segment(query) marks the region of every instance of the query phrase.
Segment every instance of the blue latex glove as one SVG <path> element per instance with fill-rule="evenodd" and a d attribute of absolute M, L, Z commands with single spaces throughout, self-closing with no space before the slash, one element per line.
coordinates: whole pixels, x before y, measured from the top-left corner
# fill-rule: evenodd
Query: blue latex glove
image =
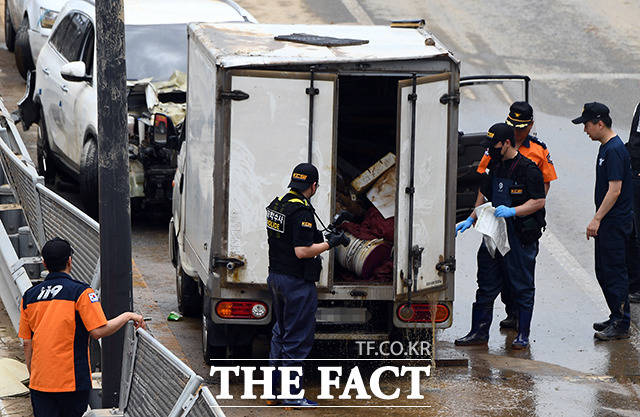
<path fill-rule="evenodd" d="M 458 232 L 462 233 L 473 225 L 475 221 L 473 217 L 469 216 L 464 222 L 459 223 L 456 227 L 456 237 Z"/>
<path fill-rule="evenodd" d="M 513 217 L 517 214 L 515 208 L 508 207 L 503 205 L 501 205 L 496 208 L 495 213 L 495 217 L 499 217 L 508 218 Z"/>

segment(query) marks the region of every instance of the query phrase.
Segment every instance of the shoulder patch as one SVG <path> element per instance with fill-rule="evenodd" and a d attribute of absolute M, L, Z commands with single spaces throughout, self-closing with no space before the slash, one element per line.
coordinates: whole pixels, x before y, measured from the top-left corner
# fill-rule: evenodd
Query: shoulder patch
<path fill-rule="evenodd" d="M 308 228 L 312 228 L 312 226 L 313 226 L 311 222 L 303 221 L 301 223 L 302 228 L 303 227 Z"/>
<path fill-rule="evenodd" d="M 543 149 L 547 149 L 547 147 L 545 143 L 538 138 L 536 137 L 530 136 L 530 141 L 537 144 L 538 145 Z"/>
<path fill-rule="evenodd" d="M 96 293 L 95 292 L 91 292 L 87 294 L 91 303 L 94 303 L 99 301 L 99 299 Z"/>

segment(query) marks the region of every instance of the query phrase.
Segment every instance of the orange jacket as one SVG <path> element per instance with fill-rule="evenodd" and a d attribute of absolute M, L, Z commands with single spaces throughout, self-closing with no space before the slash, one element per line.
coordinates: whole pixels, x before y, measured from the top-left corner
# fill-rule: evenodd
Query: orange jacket
<path fill-rule="evenodd" d="M 73 280 L 69 275 L 61 272 L 51 272 L 43 282 L 27 290 L 22 298 L 20 323 L 18 336 L 23 339 L 31 339 L 33 351 L 31 365 L 30 388 L 46 392 L 67 392 L 91 389 L 91 374 L 88 344 L 90 331 L 105 325 L 107 321 L 97 296 L 91 287 L 81 282 Z"/>
<path fill-rule="evenodd" d="M 528 136 L 519 148 L 518 150 L 521 154 L 535 163 L 542 173 L 544 182 L 546 183 L 557 179 L 555 168 L 551 159 L 549 151 L 544 143 L 535 137 Z M 481 174 L 485 173 L 491 159 L 491 158 L 486 151 L 476 171 Z"/>

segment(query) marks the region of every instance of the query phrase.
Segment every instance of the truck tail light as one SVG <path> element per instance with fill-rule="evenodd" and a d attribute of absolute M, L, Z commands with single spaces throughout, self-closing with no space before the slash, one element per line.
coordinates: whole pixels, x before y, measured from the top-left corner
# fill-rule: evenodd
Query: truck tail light
<path fill-rule="evenodd" d="M 425 303 L 406 303 L 399 306 L 396 313 L 399 320 L 404 322 L 417 323 L 431 322 L 431 304 Z M 450 310 L 445 304 L 437 304 L 436 309 L 435 323 L 441 323 L 447 321 L 450 315 Z"/>
<path fill-rule="evenodd" d="M 268 311 L 267 306 L 265 303 L 258 301 L 220 301 L 216 306 L 216 312 L 218 316 L 224 319 L 261 319 L 265 317 Z"/>

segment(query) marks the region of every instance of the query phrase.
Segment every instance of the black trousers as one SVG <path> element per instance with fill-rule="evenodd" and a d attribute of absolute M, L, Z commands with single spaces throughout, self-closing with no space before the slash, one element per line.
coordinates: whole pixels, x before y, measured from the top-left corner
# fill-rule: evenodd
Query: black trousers
<path fill-rule="evenodd" d="M 624 221 L 605 218 L 601 223 L 595 241 L 595 271 L 597 279 L 611 313 L 609 319 L 622 329 L 627 330 L 630 324 L 630 309 L 628 300 L 629 288 L 627 253 L 632 226 L 632 220 Z"/>
<path fill-rule="evenodd" d="M 31 389 L 31 401 L 34 414 L 34 417 L 81 417 L 87 411 L 90 390 L 67 392 L 44 392 Z"/>

